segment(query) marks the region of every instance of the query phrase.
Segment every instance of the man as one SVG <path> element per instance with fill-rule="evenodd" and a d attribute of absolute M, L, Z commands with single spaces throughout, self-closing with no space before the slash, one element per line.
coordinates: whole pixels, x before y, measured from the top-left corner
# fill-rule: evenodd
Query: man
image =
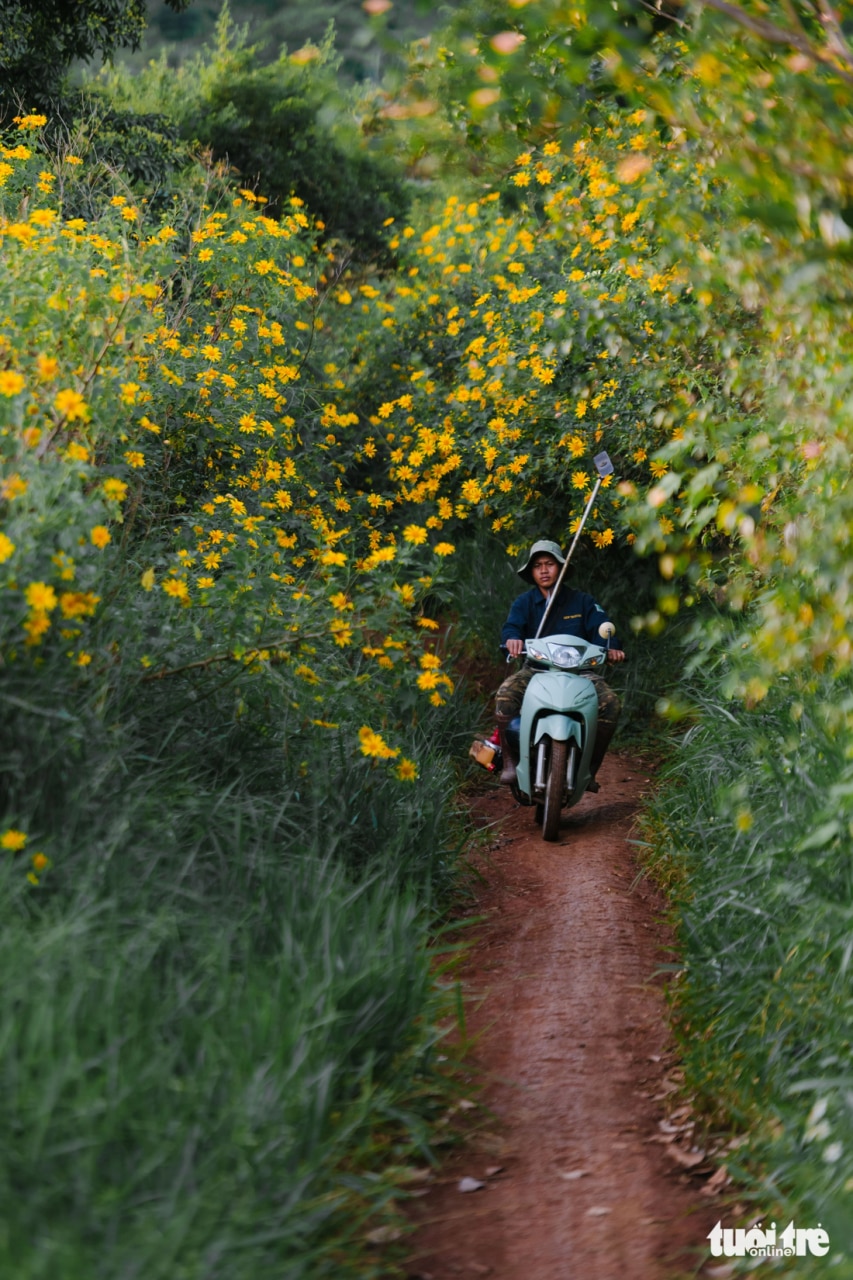
<path fill-rule="evenodd" d="M 548 540 L 539 540 L 533 544 L 526 562 L 517 572 L 532 588 L 514 601 L 501 635 L 501 646 L 514 658 L 523 652 L 525 640 L 535 637 L 565 559 L 558 544 Z M 599 627 L 610 619 L 589 594 L 563 585 L 549 612 L 543 632 L 544 636 L 562 633 L 574 634 L 590 642 L 601 643 Z M 509 785 L 516 781 L 516 766 L 507 741 L 507 727 L 520 712 L 525 690 L 537 667 L 528 662 L 504 681 L 496 693 L 496 715 L 504 767 L 499 782 Z M 587 789 L 594 792 L 600 789 L 595 777 L 615 730 L 621 708 L 618 698 L 598 674 L 583 672 L 584 676 L 594 682 L 598 698 L 598 726 L 591 762 L 591 781 Z M 623 662 L 626 655 L 614 636 L 607 655 L 610 662 Z"/>

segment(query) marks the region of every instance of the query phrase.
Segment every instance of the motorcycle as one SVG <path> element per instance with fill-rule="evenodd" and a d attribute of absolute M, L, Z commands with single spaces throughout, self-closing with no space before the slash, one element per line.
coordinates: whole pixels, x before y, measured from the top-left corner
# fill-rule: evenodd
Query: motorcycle
<path fill-rule="evenodd" d="M 598 701 L 595 685 L 581 673 L 597 671 L 605 666 L 610 639 L 616 630 L 611 622 L 602 623 L 598 633 L 605 643 L 602 647 L 570 634 L 558 634 L 526 641 L 522 657 L 543 668 L 534 674 L 525 692 L 520 715 L 510 722 L 507 731 L 508 744 L 517 762 L 517 777 L 511 791 L 519 803 L 536 807 L 536 819 L 547 842 L 557 840 L 562 810 L 578 803 L 588 789 L 591 778 L 590 765 L 598 720 Z M 502 762 L 497 733 L 491 740 L 476 740 L 470 751 L 473 758 L 492 772 L 500 772 Z"/>
<path fill-rule="evenodd" d="M 517 780 L 511 790 L 521 804 L 536 806 L 536 821 L 541 824 L 544 840 L 557 840 L 562 809 L 576 805 L 584 795 L 591 780 L 590 764 L 598 721 L 598 699 L 594 683 L 581 674 L 605 667 L 610 639 L 616 628 L 608 621 L 598 629 L 605 643 L 603 647 L 566 633 L 525 641 L 524 658 L 544 668 L 535 672 L 526 689 L 520 716 L 511 722 L 506 733 L 517 762 Z"/>
<path fill-rule="evenodd" d="M 536 818 L 547 841 L 557 840 L 562 809 L 578 804 L 592 780 L 590 765 L 598 722 L 598 699 L 594 683 L 581 674 L 605 667 L 611 637 L 616 633 L 611 621 L 602 623 L 597 634 L 605 643 L 601 646 L 570 634 L 541 635 L 552 605 L 556 599 L 584 525 L 604 478 L 615 469 L 604 451 L 593 459 L 599 477 L 584 511 L 535 638 L 526 640 L 521 656 L 540 667 L 526 688 L 520 714 L 507 726 L 507 742 L 517 762 L 517 778 L 511 789 L 519 803 L 536 806 Z M 487 742 L 476 740 L 470 751 L 472 757 L 491 771 L 501 769 L 500 744 L 493 738 Z"/>

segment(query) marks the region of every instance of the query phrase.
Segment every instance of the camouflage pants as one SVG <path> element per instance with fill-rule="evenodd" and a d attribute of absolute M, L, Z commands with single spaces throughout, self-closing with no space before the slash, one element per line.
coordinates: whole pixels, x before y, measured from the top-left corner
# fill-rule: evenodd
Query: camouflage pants
<path fill-rule="evenodd" d="M 591 772 L 595 775 L 617 726 L 621 705 L 617 696 L 600 675 L 584 673 L 583 677 L 592 681 L 595 687 L 598 700 L 598 724 L 591 764 Z M 526 664 L 511 675 L 501 684 L 496 694 L 495 710 L 498 716 L 512 718 L 519 715 L 525 691 L 536 670 L 533 666 Z"/>

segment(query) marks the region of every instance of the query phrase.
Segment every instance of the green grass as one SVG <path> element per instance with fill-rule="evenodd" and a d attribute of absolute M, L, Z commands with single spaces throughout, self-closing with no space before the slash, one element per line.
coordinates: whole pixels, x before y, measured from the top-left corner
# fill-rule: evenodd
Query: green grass
<path fill-rule="evenodd" d="M 733 1124 L 749 1138 L 727 1165 L 740 1184 L 738 1197 L 769 1217 L 828 1229 L 832 1241 L 830 1275 L 853 1278 L 853 775 L 850 686 L 837 681 L 807 692 L 781 680 L 776 690 L 753 710 L 699 694 L 699 717 L 684 737 L 647 816 L 649 864 L 679 905 L 684 967 L 675 988 L 675 1011 L 690 1087 L 703 1099 L 711 1121 Z M 828 1259 L 795 1259 L 792 1275 L 826 1275 Z"/>
<path fill-rule="evenodd" d="M 456 1087 L 439 1057 L 452 995 L 438 913 L 452 879 L 460 838 L 449 803 L 456 780 L 450 759 L 465 711 L 412 731 L 423 777 L 412 787 L 365 761 L 353 761 L 340 739 L 277 725 L 269 689 L 243 679 L 244 715 L 234 718 L 235 692 L 157 686 L 100 716 L 89 706 L 29 710 L 8 701 L 0 740 L 9 814 L 29 810 L 30 851 L 45 849 L 54 864 L 37 889 L 25 880 L 26 857 L 8 855 L 0 871 L 0 1081 L 0 1198 L 7 1210 L 0 1234 L 0 1273 L 21 1279 L 257 1280 L 257 1276 L 308 1277 L 388 1274 L 367 1234 L 388 1217 L 411 1163 L 428 1161 L 431 1131 Z"/>

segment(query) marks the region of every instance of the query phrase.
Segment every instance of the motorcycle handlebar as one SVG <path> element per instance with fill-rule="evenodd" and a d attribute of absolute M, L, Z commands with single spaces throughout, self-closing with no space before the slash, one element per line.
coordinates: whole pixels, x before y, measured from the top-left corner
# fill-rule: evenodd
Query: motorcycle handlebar
<path fill-rule="evenodd" d="M 507 650 L 504 645 L 500 647 L 506 654 L 506 658 L 505 660 L 507 664 L 515 660 L 522 659 L 527 657 L 523 649 L 519 654 L 514 655 Z M 619 665 L 626 665 L 630 660 L 629 655 L 626 653 Z"/>

